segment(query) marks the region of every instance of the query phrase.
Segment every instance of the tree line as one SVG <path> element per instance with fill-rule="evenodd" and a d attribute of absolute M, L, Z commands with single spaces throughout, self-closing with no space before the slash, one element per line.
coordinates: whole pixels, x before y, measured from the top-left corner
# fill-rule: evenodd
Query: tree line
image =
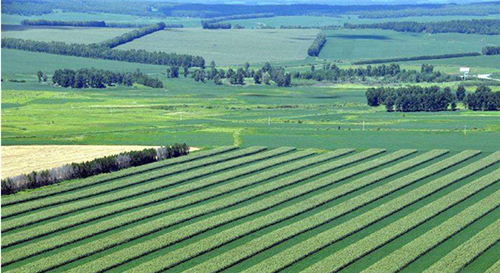
<path fill-rule="evenodd" d="M 326 42 L 326 38 L 325 34 L 319 33 L 313 42 L 313 44 L 309 47 L 308 51 L 308 55 L 311 56 L 319 56 L 320 52 L 324 46 Z"/>
<path fill-rule="evenodd" d="M 471 34 L 494 35 L 500 34 L 500 20 L 492 19 L 485 19 L 479 20 L 475 19 L 473 20 L 456 20 L 437 22 L 417 22 L 413 21 L 395 22 L 386 22 L 370 24 L 352 24 L 346 23 L 343 27 L 350 29 L 378 29 L 391 30 L 399 32 L 410 32 L 423 33 L 421 32 L 430 33 L 456 33 Z"/>
<path fill-rule="evenodd" d="M 203 29 L 231 29 L 232 27 L 233 26 L 229 23 L 217 22 L 219 23 L 212 23 L 205 20 L 202 20 L 201 23 Z"/>
<path fill-rule="evenodd" d="M 30 26 L 64 26 L 85 27 L 105 27 L 107 26 L 105 22 L 106 21 L 68 21 L 50 20 L 40 19 L 38 20 L 25 20 L 21 21 L 21 25 Z"/>
<path fill-rule="evenodd" d="M 157 78 L 152 78 L 138 70 L 133 73 L 125 72 L 127 73 L 116 72 L 92 68 L 90 69 L 83 68 L 78 70 L 66 69 L 59 69 L 54 72 L 52 79 L 53 84 L 66 88 L 70 87 L 79 89 L 84 88 L 105 88 L 108 86 L 120 85 L 131 86 L 135 83 L 141 84 L 153 88 L 163 88 L 163 82 Z"/>
<path fill-rule="evenodd" d="M 195 81 L 204 83 L 208 81 L 212 81 L 217 85 L 222 85 L 225 78 L 231 85 L 245 85 L 245 79 L 252 79 L 254 84 L 258 85 L 262 84 L 266 85 L 270 85 L 272 80 L 278 87 L 290 87 L 292 82 L 292 78 L 290 73 L 286 73 L 283 67 L 274 67 L 268 62 L 261 68 L 257 70 L 250 69 L 250 65 L 247 61 L 244 66 L 236 69 L 230 68 L 226 70 L 217 68 L 213 60 L 208 68 L 197 69 L 191 73 L 187 67 L 183 67 L 183 71 L 180 71 L 180 67 L 176 66 L 173 66 L 167 69 L 167 77 L 172 78 L 178 78 L 182 73 L 186 78 L 190 75 Z"/>
<path fill-rule="evenodd" d="M 131 31 L 117 37 L 101 42 L 100 45 L 106 47 L 113 48 L 126 43 L 130 42 L 134 40 L 155 32 L 158 31 L 165 29 L 166 25 L 162 22 Z"/>
<path fill-rule="evenodd" d="M 27 189 L 33 189 L 58 183 L 66 180 L 81 179 L 104 173 L 114 172 L 123 169 L 142 165 L 171 158 L 182 156 L 189 154 L 189 147 L 185 144 L 176 144 L 169 146 L 164 146 L 156 149 L 152 148 L 139 151 L 134 151 L 124 152 L 117 155 L 112 155 L 80 163 L 74 163 L 42 171 L 35 171 L 30 173 L 4 179 L 1 180 L 1 194 L 4 195 L 12 194 Z"/>
<path fill-rule="evenodd" d="M 401 6 L 396 6 L 393 10 L 385 9 L 365 11 L 358 13 L 360 18 L 374 19 L 395 18 L 411 17 L 432 16 L 485 16 L 500 13 L 500 6 L 496 3 L 492 2 L 490 3 L 475 3 L 459 5 L 453 4 L 433 5 L 409 6 L 406 8 L 401 8 Z"/>
<path fill-rule="evenodd" d="M 140 63 L 172 66 L 172 65 L 192 67 L 204 67 L 205 61 L 202 56 L 197 56 L 182 54 L 159 52 L 150 52 L 143 50 L 124 50 L 112 49 L 95 44 L 91 45 L 77 44 L 67 44 L 63 42 L 47 42 L 9 38 L 2 38 L 2 48 L 15 49 L 28 51 L 80 57 L 121 61 L 136 63 Z"/>
<path fill-rule="evenodd" d="M 482 49 L 482 53 L 485 55 L 500 55 L 500 46 L 487 46 Z"/>
<path fill-rule="evenodd" d="M 227 16 L 215 17 L 205 20 L 204 21 L 208 23 L 215 23 L 232 20 L 250 19 L 259 18 L 264 18 L 275 17 L 274 13 L 253 13 L 249 14 L 229 15 Z"/>
<path fill-rule="evenodd" d="M 464 101 L 464 105 L 469 109 L 475 111 L 500 111 L 500 92 L 492 92 L 491 88 L 483 85 L 478 87 L 475 92 L 467 95 Z"/>
<path fill-rule="evenodd" d="M 424 111 L 428 112 L 445 111 L 451 108 L 451 110 L 456 110 L 456 105 L 457 95 L 451 91 L 449 87 L 442 89 L 437 86 L 428 87 L 410 86 L 409 87 L 393 88 L 388 87 L 370 88 L 366 91 L 366 97 L 369 106 L 376 107 L 383 104 L 388 112 L 398 111 L 403 112 L 417 112 Z"/>
<path fill-rule="evenodd" d="M 443 82 L 460 80 L 460 76 L 453 76 L 442 73 L 438 71 L 434 71 L 434 66 L 425 64 L 421 65 L 421 71 L 401 69 L 400 65 L 396 64 L 373 66 L 369 65 L 365 68 L 355 68 L 341 69 L 335 64 L 325 63 L 322 69 L 316 69 L 316 65 L 312 65 L 310 71 L 299 72 L 299 71 L 293 73 L 293 78 L 321 81 L 339 82 L 372 81 L 392 83 L 397 82 L 411 82 L 415 83 L 424 82 Z"/>
<path fill-rule="evenodd" d="M 126 22 L 116 22 L 94 21 L 71 21 L 53 20 L 39 19 L 37 20 L 25 20 L 21 21 L 21 25 L 32 26 L 61 26 L 84 27 L 97 27 L 120 28 L 142 28 L 147 27 L 153 24 L 130 23 Z M 165 24 L 165 28 L 182 28 L 185 27 L 181 24 Z"/>
<path fill-rule="evenodd" d="M 471 52 L 467 53 L 451 54 L 433 55 L 429 55 L 409 57 L 392 58 L 384 59 L 376 59 L 353 62 L 354 65 L 377 64 L 384 63 L 399 62 L 403 62 L 423 60 L 427 60 L 446 59 L 453 58 L 470 57 L 481 56 L 481 53 L 477 52 Z"/>

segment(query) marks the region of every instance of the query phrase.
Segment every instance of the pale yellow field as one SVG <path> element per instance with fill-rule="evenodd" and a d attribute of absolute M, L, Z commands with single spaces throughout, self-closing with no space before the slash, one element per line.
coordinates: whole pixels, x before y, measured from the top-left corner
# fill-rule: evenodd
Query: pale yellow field
<path fill-rule="evenodd" d="M 30 145 L 28 146 L 1 146 L 1 177 L 4 178 L 26 173 L 33 171 L 38 171 L 61 166 L 65 164 L 81 162 L 104 156 L 116 154 L 126 151 L 137 150 L 142 150 L 151 146 L 103 146 L 81 145 Z"/>

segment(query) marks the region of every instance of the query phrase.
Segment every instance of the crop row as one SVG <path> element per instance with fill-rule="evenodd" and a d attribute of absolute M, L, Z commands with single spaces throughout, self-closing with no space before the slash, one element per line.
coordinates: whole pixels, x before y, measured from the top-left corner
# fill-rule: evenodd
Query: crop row
<path fill-rule="evenodd" d="M 101 259 L 97 259 L 85 264 L 81 267 L 75 268 L 75 271 L 94 272 L 103 269 L 108 269 L 151 253 L 173 244 L 190 238 L 196 235 L 254 214 L 267 210 L 296 198 L 339 182 L 358 174 L 368 171 L 413 153 L 415 150 L 402 150 L 394 153 L 336 173 L 300 186 L 284 191 L 278 193 L 238 209 L 233 210 L 226 213 L 209 218 L 199 222 L 188 225 L 174 231 L 175 234 L 166 234 L 158 236 L 151 240 L 134 245 L 127 251 L 120 251 L 113 253 L 110 260 Z M 166 260 L 169 258 L 162 257 Z"/>
<path fill-rule="evenodd" d="M 453 236 L 468 226 L 482 217 L 489 212 L 500 206 L 500 190 L 499 190 L 456 215 L 407 244 L 398 249 L 363 271 L 364 273 L 377 272 L 398 272 L 420 257 L 431 250 L 435 247 Z"/>
<path fill-rule="evenodd" d="M 124 188 L 143 183 L 156 179 L 184 172 L 198 168 L 222 162 L 251 154 L 260 152 L 266 148 L 263 147 L 252 147 L 250 148 L 236 151 L 208 158 L 170 167 L 144 173 L 139 176 L 134 176 L 116 180 L 110 181 L 108 183 L 87 189 L 83 189 L 75 192 L 69 192 L 64 194 L 41 200 L 36 200 L 32 202 L 19 204 L 2 209 L 2 219 L 13 216 L 51 206 L 72 202 Z"/>
<path fill-rule="evenodd" d="M 292 148 L 280 148 L 261 154 L 244 157 L 242 154 L 244 150 L 242 150 L 238 159 L 231 160 L 218 164 L 208 166 L 204 168 L 182 173 L 167 179 L 162 179 L 134 187 L 125 189 L 96 197 L 62 205 L 39 212 L 35 214 L 24 215 L 2 223 L 2 232 L 3 232 L 45 221 L 60 216 L 102 205 L 124 200 L 129 198 L 136 197 L 185 182 L 215 173 L 234 168 L 260 160 L 264 157 L 268 157 L 290 151 Z M 244 153 L 255 153 L 255 148 L 250 148 Z M 128 204 L 122 204 L 122 207 L 130 209 Z"/>
<path fill-rule="evenodd" d="M 67 252 L 42 259 L 35 262 L 19 268 L 20 271 L 25 270 L 37 272 L 43 270 L 57 267 L 65 263 L 76 260 L 113 247 L 145 236 L 177 224 L 182 223 L 200 216 L 209 214 L 209 213 L 233 206 L 254 198 L 298 183 L 319 175 L 354 163 L 383 152 L 383 150 L 370 150 L 312 168 L 293 175 L 276 180 L 271 183 L 262 184 L 239 193 L 220 200 L 190 209 L 180 211 L 172 215 L 143 224 L 134 227 L 105 237 L 74 248 Z M 225 223 L 219 218 L 223 217 L 227 218 L 226 222 L 246 216 L 234 213 L 234 211 L 209 218 L 211 219 L 218 219 L 211 225 L 219 225 Z M 189 225 L 192 234 L 199 233 L 211 228 L 198 225 Z M 183 233 L 176 233 L 176 236 L 183 236 Z M 269 208 L 264 203 L 262 209 Z"/>
<path fill-rule="evenodd" d="M 426 270 L 423 273 L 456 273 L 460 271 L 482 254 L 491 247 L 500 241 L 500 218 L 466 242 L 456 248 Z M 500 177 L 500 170 L 497 175 Z"/>
<path fill-rule="evenodd" d="M 307 212 L 329 202 L 387 178 L 424 163 L 446 153 L 445 150 L 433 151 L 384 169 L 329 190 L 317 194 L 312 197 L 282 209 L 229 229 L 220 232 L 214 235 L 179 249 L 140 265 L 132 270 L 136 272 L 147 271 L 151 272 L 162 271 L 169 268 L 238 239 L 273 225 Z M 347 213 L 355 209 L 345 202 L 331 209 L 328 217 L 318 217 L 317 214 L 293 224 L 278 231 L 274 231 L 272 235 L 266 235 L 258 239 L 251 241 L 250 245 L 241 246 L 224 253 L 205 263 L 188 270 L 192 272 L 217 272 L 253 255 L 260 252 L 284 238 L 289 238 L 308 230 Z M 363 206 L 356 203 L 356 207 Z"/>
<path fill-rule="evenodd" d="M 348 221 L 297 244 L 279 253 L 248 269 L 247 272 L 275 271 L 289 266 L 346 237 L 351 235 L 384 218 L 444 188 L 500 160 L 500 154 L 482 159 L 456 171 L 432 181 L 420 187 L 394 199 L 374 209 Z M 325 267 L 331 266 L 337 268 L 337 265 L 325 263 L 320 263 Z M 319 270 L 318 272 L 331 272 L 328 270 Z M 338 258 L 345 258 L 339 255 Z"/>
<path fill-rule="evenodd" d="M 102 221 L 95 226 L 92 226 L 90 230 L 92 234 L 105 231 L 122 226 L 126 223 L 133 223 L 142 220 L 170 211 L 174 209 L 193 204 L 209 199 L 227 192 L 220 191 L 221 187 L 227 190 L 234 189 L 234 184 L 239 184 L 237 181 L 224 186 L 216 188 L 218 190 L 211 190 L 205 191 L 192 197 L 189 196 L 164 205 L 160 204 L 153 207 L 148 207 L 122 216 L 117 219 L 113 219 Z M 167 194 L 163 193 L 158 193 L 149 197 L 154 197 L 147 202 L 157 202 L 168 199 L 172 196 L 177 196 L 192 191 L 197 188 L 223 182 L 243 175 L 248 174 L 308 156 L 315 152 L 309 151 L 304 151 L 272 159 L 250 166 L 241 169 L 237 169 L 226 173 L 215 175 L 199 181 L 195 184 L 191 183 L 174 189 Z M 66 228 L 99 217 L 101 218 L 107 215 L 114 215 L 116 212 L 124 209 L 123 204 L 115 204 L 94 212 L 89 212 L 42 225 L 35 229 L 31 229 L 4 236 L 3 245 L 9 246 L 54 232 L 62 228 Z M 78 231 L 73 233 L 77 236 L 73 237 L 67 237 L 72 232 L 66 233 L 61 237 L 69 238 L 73 241 L 84 236 L 89 236 L 88 232 Z M 132 201 L 127 205 L 139 205 L 131 203 L 138 201 L 145 201 L 145 197 Z M 50 245 L 43 241 L 41 245 L 44 250 Z M 25 250 L 20 253 L 25 255 L 32 252 Z M 56 242 L 60 243 L 62 242 L 59 238 Z M 212 195 L 205 194 L 208 192 L 212 193 Z"/>
<path fill-rule="evenodd" d="M 439 214 L 496 182 L 500 178 L 489 175 L 476 180 L 461 188 L 450 193 L 398 220 L 341 250 L 330 255 L 307 269 L 306 272 L 327 272 L 336 272 L 377 249 L 417 227 Z M 457 179 L 464 179 L 463 174 L 458 174 L 463 170 L 460 170 L 430 183 L 409 193 L 422 198 L 429 195 L 430 191 L 435 192 L 435 187 L 442 188 L 441 182 L 458 181 L 453 179 L 453 175 L 458 175 Z M 405 199 L 401 198 L 396 199 L 387 204 L 395 207 L 403 205 L 410 205 L 409 201 L 415 202 L 419 200 L 414 197 L 406 197 Z M 389 272 L 379 267 L 375 272 Z M 398 205 L 397 202 L 402 203 Z"/>
<path fill-rule="evenodd" d="M 264 181 L 316 164 L 350 153 L 354 150 L 347 149 L 341 149 L 297 162 L 289 164 L 280 168 L 267 171 L 217 187 L 203 191 L 194 195 L 185 197 L 166 203 L 162 203 L 152 206 L 145 207 L 140 210 L 107 220 L 99 222 L 93 225 L 67 232 L 56 237 L 52 237 L 23 247 L 11 252 L 4 250 L 2 254 L 2 264 L 7 264 L 62 246 L 114 229 L 159 215 L 177 209 L 202 202 Z M 212 212 L 211 210 L 199 210 L 199 209 L 185 215 L 184 221 Z M 113 214 L 113 211 L 120 208 L 111 206 L 101 210 L 95 213 L 104 213 Z M 46 233 L 54 229 L 50 225 L 37 228 L 37 230 L 41 230 Z M 213 177 L 213 179 L 219 178 L 224 179 L 221 174 Z M 67 219 L 71 223 L 79 220 Z M 28 235 L 23 236 L 19 240 L 25 239 Z M 230 201 L 241 202 L 241 200 L 232 200 Z M 6 237 L 9 241 L 12 242 L 12 239 Z M 181 217 L 177 221 L 182 222 Z M 234 205 L 230 202 L 228 206 Z"/>
<path fill-rule="evenodd" d="M 230 250 L 212 259 L 198 265 L 185 272 L 218 272 L 231 266 L 243 260 L 247 259 L 272 247 L 299 235 L 354 211 L 364 206 L 420 180 L 428 176 L 430 172 L 437 173 L 470 158 L 471 154 L 461 154 L 447 159 L 388 183 L 370 191 L 347 200 L 333 207 L 324 210 L 309 217 L 269 233 Z M 439 155 L 439 151 L 435 151 L 431 153 L 424 154 L 420 159 L 415 158 L 389 168 L 380 171 L 316 196 L 313 198 L 321 200 L 329 197 L 334 198 L 338 196 L 342 196 L 342 192 L 350 192 L 349 188 L 350 184 L 357 184 L 361 187 L 365 184 L 370 177 L 374 181 L 396 174 L 408 167 L 412 161 L 417 165 L 422 163 L 426 160 L 424 156 L 428 156 L 427 161 Z M 138 268 L 143 267 L 141 264 Z"/>
<path fill-rule="evenodd" d="M 129 168 L 115 172 L 99 175 L 82 180 L 72 181 L 68 183 L 61 184 L 53 188 L 47 188 L 42 191 L 39 191 L 15 195 L 7 197 L 2 197 L 1 204 L 2 208 L 4 209 L 11 205 L 22 203 L 63 193 L 110 181 L 116 179 L 118 179 L 133 175 L 139 174 L 157 169 L 171 166 L 196 160 L 238 149 L 234 146 L 230 146 L 228 147 L 222 147 L 206 151 L 197 152 L 186 156 L 161 161 L 136 167 Z"/>

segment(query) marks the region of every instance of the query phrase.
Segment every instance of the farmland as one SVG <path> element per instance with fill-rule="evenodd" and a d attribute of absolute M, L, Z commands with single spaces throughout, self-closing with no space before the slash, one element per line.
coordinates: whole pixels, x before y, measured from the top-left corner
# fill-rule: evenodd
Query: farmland
<path fill-rule="evenodd" d="M 74 28 L 70 27 L 50 28 L 39 28 L 36 27 L 32 28 L 28 28 L 24 30 L 16 31 L 6 31 L 2 30 L 2 38 L 15 38 L 48 42 L 53 41 L 84 44 L 97 43 L 121 35 L 130 30 L 126 29 L 100 28 Z"/>
<path fill-rule="evenodd" d="M 480 249 L 490 249 L 498 239 L 484 240 L 498 224 L 500 153 L 473 150 L 453 152 L 443 149 L 431 151 L 370 149 L 361 152 L 350 149 L 326 150 L 254 147 L 245 148 L 226 147 L 195 152 L 187 156 L 98 176 L 22 194 L 2 198 L 2 272 L 39 272 L 49 270 L 76 272 L 98 272 L 109 269 L 113 271 L 152 272 L 159 270 L 198 272 L 214 272 L 223 269 L 229 272 L 261 272 L 280 268 L 293 273 L 298 269 L 314 272 L 320 267 L 339 268 L 347 272 L 357 272 L 383 266 L 394 266 L 393 260 L 404 250 L 404 242 L 419 245 L 423 248 L 412 248 L 416 258 L 403 263 L 403 271 L 422 272 L 434 264 L 450 262 L 458 268 L 473 268 L 483 271 L 494 265 L 495 258 L 479 264 L 474 262 L 484 255 L 498 255 Z M 459 254 L 469 241 L 479 242 L 476 258 L 464 261 L 448 257 Z M 425 244 L 435 232 L 444 238 L 435 242 L 430 254 Z M 456 248 L 455 252 L 433 251 L 451 245 Z M 426 264 L 415 271 L 412 264 Z M 455 233 L 448 225 L 460 227 Z M 378 248 L 378 244 L 382 244 L 383 254 Z"/>
<path fill-rule="evenodd" d="M 1 141 L 2 145 L 1 272 L 235 272 L 452 273 L 498 273 L 500 266 L 500 81 L 500 7 L 497 3 L 466 4 L 459 0 L 439 1 L 376 0 L 292 1 L 286 5 L 262 0 L 221 3 L 215 0 L 199 1 L 74 0 L 2 1 Z M 372 24 L 393 30 L 364 28 L 357 24 Z M 441 22 L 420 28 L 421 23 Z M 471 68 L 467 77 L 460 71 Z"/>
<path fill-rule="evenodd" d="M 285 61 L 302 60 L 307 57 L 307 49 L 310 45 L 318 32 L 318 30 L 250 30 L 252 29 L 218 31 L 214 30 L 186 29 L 174 29 L 155 33 L 118 47 L 120 49 L 144 49 L 150 51 L 160 51 L 182 53 L 186 53 L 197 52 L 197 54 L 202 56 L 209 62 L 213 60 L 220 65 L 227 65 L 242 64 L 246 62 L 259 63 Z"/>
<path fill-rule="evenodd" d="M 321 51 L 320 58 L 326 59 L 343 60 L 356 60 L 386 58 L 404 57 L 426 55 L 433 55 L 472 52 L 480 52 L 485 45 L 500 44 L 500 39 L 498 35 L 489 36 L 485 35 L 459 34 L 454 33 L 442 34 L 407 33 L 403 33 L 387 30 L 366 30 L 362 29 L 352 30 L 343 29 L 341 30 L 331 30 L 325 31 L 327 38 L 327 42 L 324 49 Z"/>

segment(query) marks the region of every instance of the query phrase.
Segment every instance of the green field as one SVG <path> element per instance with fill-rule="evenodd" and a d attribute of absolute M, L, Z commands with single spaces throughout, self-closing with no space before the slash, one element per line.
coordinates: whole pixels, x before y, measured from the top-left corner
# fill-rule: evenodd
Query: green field
<path fill-rule="evenodd" d="M 38 16 L 26 16 L 6 14 L 2 14 L 2 24 L 18 25 L 24 20 L 35 20 L 40 19 L 51 20 L 74 21 L 95 21 L 118 22 L 145 24 L 151 23 L 164 22 L 167 24 L 182 24 L 186 27 L 200 27 L 200 19 L 196 18 L 183 18 L 169 17 L 165 18 L 145 17 L 135 16 L 123 14 L 97 13 L 86 13 L 64 12 L 57 12 Z"/>
<path fill-rule="evenodd" d="M 367 30 L 363 29 L 349 30 L 344 29 L 340 30 L 331 30 L 325 31 L 327 38 L 327 42 L 320 55 L 320 58 L 334 60 L 345 60 L 350 61 L 355 60 L 380 59 L 429 55 L 434 55 L 473 52 L 480 52 L 484 46 L 500 44 L 500 36 L 496 35 L 479 35 L 450 33 L 442 34 L 403 33 L 387 30 Z"/>
<path fill-rule="evenodd" d="M 96 43 L 119 36 L 130 31 L 130 29 L 122 28 L 92 28 L 70 27 L 57 27 L 55 28 L 29 28 L 25 30 L 17 31 L 2 31 L 2 38 L 11 38 L 31 40 L 48 42 L 53 41 L 72 43 L 87 44 Z"/>
<path fill-rule="evenodd" d="M 226 147 L 197 152 L 187 156 L 163 161 L 2 198 L 2 272 L 43 272 L 47 271 L 90 272 L 112 271 L 153 272 L 168 270 L 172 272 L 271 272 L 282 270 L 289 272 L 324 272 L 342 268 L 346 272 L 390 272 L 385 270 L 402 269 L 406 272 L 423 272 L 427 269 L 441 270 L 449 267 L 471 269 L 481 272 L 492 266 L 500 257 L 498 252 L 482 252 L 499 242 L 500 190 L 500 151 L 486 154 L 476 150 L 453 152 L 441 149 L 422 152 L 411 149 L 371 149 L 360 151 L 341 149 L 330 151 L 310 149 L 300 150 L 285 147 L 272 149 L 256 146 L 247 148 Z"/>
<path fill-rule="evenodd" d="M 258 18 L 239 20 L 234 20 L 226 21 L 234 25 L 238 24 L 247 28 L 256 28 L 262 25 L 266 26 L 279 28 L 281 26 L 304 26 L 311 27 L 334 26 L 342 26 L 346 23 L 357 24 L 367 24 L 388 21 L 406 21 L 429 22 L 441 21 L 458 20 L 487 19 L 499 19 L 500 15 L 480 16 L 427 16 L 415 17 L 395 18 L 373 19 L 366 19 L 360 18 L 356 15 L 344 15 L 340 16 L 334 17 L 324 16 L 279 16 L 264 18 Z"/>
<path fill-rule="evenodd" d="M 157 51 L 172 52 L 188 54 L 193 54 L 193 52 L 205 58 L 208 64 L 213 60 L 219 65 L 227 65 L 242 64 L 246 62 L 256 63 L 288 61 L 293 60 L 304 60 L 307 56 L 307 50 L 318 33 L 318 30 L 250 30 L 246 29 L 240 30 L 213 30 L 191 29 L 176 29 L 174 30 L 159 31 L 118 47 L 120 49 L 144 49 L 150 51 Z"/>

